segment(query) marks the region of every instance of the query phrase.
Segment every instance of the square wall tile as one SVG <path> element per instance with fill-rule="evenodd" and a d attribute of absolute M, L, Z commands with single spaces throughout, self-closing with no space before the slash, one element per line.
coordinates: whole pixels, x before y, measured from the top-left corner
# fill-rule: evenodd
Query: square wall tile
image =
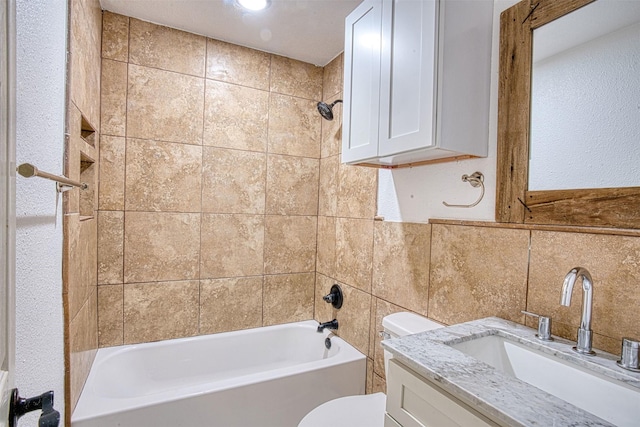
<path fill-rule="evenodd" d="M 247 276 L 259 275 L 263 274 L 263 255 L 265 227 L 263 215 L 217 214 L 202 214 L 202 232 L 200 278 L 217 278 Z"/>
<path fill-rule="evenodd" d="M 343 62 L 344 54 L 341 53 L 323 68 L 323 100 L 326 102 L 332 102 L 335 100 L 329 98 L 336 97 L 337 100 L 342 98 L 338 95 L 342 93 L 343 87 Z"/>
<path fill-rule="evenodd" d="M 269 83 L 271 55 L 267 53 L 252 49 L 212 39 L 207 39 L 207 48 L 206 78 L 269 91 Z"/>
<path fill-rule="evenodd" d="M 125 205 L 124 201 L 125 191 L 125 165 L 126 143 L 124 137 L 117 137 L 101 135 L 100 140 L 99 163 L 99 178 L 98 207 L 102 210 L 123 210 Z"/>
<path fill-rule="evenodd" d="M 130 344 L 193 336 L 198 334 L 199 284 L 198 280 L 188 281 L 124 284 L 124 344 Z"/>
<path fill-rule="evenodd" d="M 123 283 L 124 243 L 124 211 L 98 211 L 97 238 L 97 284 L 118 284 Z"/>
<path fill-rule="evenodd" d="M 69 317 L 73 318 L 84 303 L 88 294 L 88 287 L 83 283 L 79 272 L 81 264 L 79 214 L 73 213 L 71 214 L 65 214 L 63 218 L 63 262 L 62 266 L 63 272 L 62 277 L 64 285 L 63 293 L 66 298 L 66 302 L 69 312 Z"/>
<path fill-rule="evenodd" d="M 95 290 L 97 283 L 97 227 L 95 219 L 80 221 L 78 214 L 69 214 L 64 216 L 64 231 L 67 247 L 64 270 L 65 274 L 66 291 L 68 295 L 68 309 L 70 318 L 74 318 L 90 296 Z"/>
<path fill-rule="evenodd" d="M 426 224 L 398 223 L 375 221 L 374 227 L 373 279 L 372 288 L 373 295 L 426 316 L 428 307 L 429 271 L 431 236 L 431 225 Z"/>
<path fill-rule="evenodd" d="M 177 73 L 129 64 L 128 83 L 127 116 L 127 136 L 133 138 L 150 139 L 191 144 L 202 144 L 204 97 L 204 79 Z"/>
<path fill-rule="evenodd" d="M 208 334 L 238 330 L 253 328 L 262 326 L 262 297 L 263 277 L 250 277 L 200 280 L 200 334 Z"/>
<path fill-rule="evenodd" d="M 326 275 L 335 275 L 336 255 L 336 219 L 331 217 L 318 216 L 317 249 L 316 271 Z"/>
<path fill-rule="evenodd" d="M 322 119 L 321 122 L 321 157 L 338 156 L 341 152 L 343 119 L 343 103 L 338 103 L 332 108 L 334 119 L 330 121 Z M 336 99 L 342 99 L 342 93 L 338 94 Z"/>
<path fill-rule="evenodd" d="M 98 343 L 99 347 L 106 347 L 123 345 L 124 341 L 123 335 L 124 319 L 123 305 L 124 301 L 124 290 L 123 285 L 106 285 L 98 287 L 97 303 L 98 305 Z"/>
<path fill-rule="evenodd" d="M 331 304 L 323 300 L 323 297 L 330 293 L 331 286 L 337 282 L 324 274 L 316 273 L 314 314 L 314 319 L 320 323 L 332 320 L 338 316 L 339 310 L 334 308 Z"/>
<path fill-rule="evenodd" d="M 278 93 L 308 99 L 316 102 L 320 100 L 322 93 L 323 68 L 317 66 L 281 56 L 273 55 L 271 63 L 271 80 L 270 91 Z"/>
<path fill-rule="evenodd" d="M 453 324 L 491 316 L 495 316 L 522 323 L 523 317 L 520 311 L 526 309 L 527 277 L 530 235 L 528 230 L 444 225 L 433 224 L 432 228 L 431 265 L 429 297 L 429 317 L 446 324 Z"/>
<path fill-rule="evenodd" d="M 64 149 L 64 175 L 70 179 L 80 181 L 81 152 L 86 144 L 82 139 L 81 134 L 81 121 L 82 115 L 80 111 L 73 103 L 69 103 L 67 111 L 68 117 L 68 129 L 69 137 Z M 80 191 L 68 191 L 62 194 L 64 214 L 77 213 L 80 211 Z M 86 189 L 82 192 L 86 194 Z"/>
<path fill-rule="evenodd" d="M 96 354 L 98 346 L 97 327 L 97 304 L 95 288 L 93 292 L 89 296 L 89 297 L 76 316 L 69 321 L 69 356 L 70 360 L 69 373 L 69 382 L 70 390 L 69 397 L 72 409 L 74 408 L 79 398 L 90 370 Z"/>
<path fill-rule="evenodd" d="M 319 161 L 315 159 L 287 156 L 269 155 L 267 159 L 267 179 L 266 214 L 297 215 L 318 215 L 318 195 Z"/>
<path fill-rule="evenodd" d="M 367 370 L 365 393 L 366 394 L 372 394 L 373 392 L 373 361 L 371 358 L 367 358 L 366 368 Z M 386 393 L 386 389 L 384 392 Z"/>
<path fill-rule="evenodd" d="M 315 271 L 317 220 L 316 216 L 275 216 L 267 215 L 265 222 L 265 274 L 275 274 L 309 272 Z"/>
<path fill-rule="evenodd" d="M 126 182 L 125 186 L 126 206 L 127 211 L 150 211 L 201 212 L 202 147 L 198 146 L 167 142 L 133 139 L 127 139 L 126 158 Z"/>
<path fill-rule="evenodd" d="M 160 281 L 198 279 L 199 274 L 200 236 L 200 214 L 184 213 L 138 212 L 125 212 L 124 283 Z"/>
<path fill-rule="evenodd" d="M 380 392 L 385 393 L 387 392 L 386 385 L 386 379 L 375 373 L 374 372 L 373 379 L 372 393 L 376 393 Z"/>
<path fill-rule="evenodd" d="M 203 165 L 202 208 L 203 212 L 218 213 L 231 213 L 264 214 L 265 210 L 266 164 L 266 153 L 261 153 L 210 147 L 203 147 Z"/>
<path fill-rule="evenodd" d="M 96 131 L 100 131 L 100 101 L 101 55 L 102 13 L 99 1 L 71 0 L 69 4 L 69 42 L 68 51 L 69 71 L 67 77 L 67 83 L 71 101 L 76 105 Z"/>
<path fill-rule="evenodd" d="M 370 331 L 371 326 L 369 314 L 371 310 L 372 298 L 371 294 L 362 291 L 356 288 L 344 284 L 340 284 L 344 297 L 343 305 L 337 314 L 337 319 L 339 323 L 339 327 L 337 334 L 344 339 L 361 352 L 366 355 L 369 349 Z M 321 299 L 317 304 L 324 303 Z"/>
<path fill-rule="evenodd" d="M 206 37 L 131 18 L 130 25 L 129 61 L 134 64 L 201 77 L 204 77 L 206 49 Z"/>
<path fill-rule="evenodd" d="M 355 166 L 339 163 L 338 180 L 339 185 L 338 190 L 337 213 L 339 216 L 351 218 L 363 218 L 372 219 L 376 215 L 377 207 L 377 193 L 378 169 L 359 166 Z"/>
<path fill-rule="evenodd" d="M 382 347 L 381 342 L 383 339 L 378 332 L 383 330 L 382 321 L 385 316 L 398 312 L 408 311 L 381 299 L 375 298 L 375 316 L 371 326 L 371 340 L 373 349 L 370 352 L 369 356 L 374 358 L 374 373 L 382 379 L 386 379 L 384 364 L 384 350 Z"/>
<path fill-rule="evenodd" d="M 601 335 L 600 341 L 606 342 L 605 336 L 614 340 L 604 349 L 619 354 L 622 336 L 640 339 L 640 334 L 635 317 L 628 314 L 636 312 L 640 304 L 640 239 L 634 237 L 593 234 L 532 231 L 531 267 L 529 271 L 528 310 L 553 317 L 553 332 L 572 340 L 576 338 L 576 331 L 580 324 L 582 299 L 582 282 L 578 281 L 574 286 L 571 307 L 564 307 L 559 304 L 564 277 L 573 267 L 585 267 L 590 273 L 593 280 L 593 295 L 592 328 L 595 334 Z"/>
<path fill-rule="evenodd" d="M 100 103 L 101 101 L 101 132 L 104 135 L 121 136 L 126 136 L 127 83 L 127 63 L 106 59 L 102 59 Z"/>
<path fill-rule="evenodd" d="M 321 124 L 322 117 L 318 114 L 315 102 L 290 96 L 271 93 L 269 111 L 269 129 L 268 148 L 270 153 L 316 158 L 320 158 Z"/>
<path fill-rule="evenodd" d="M 333 156 L 329 157 L 323 158 L 320 161 L 320 173 L 319 190 L 318 213 L 319 215 L 330 216 L 337 216 L 338 175 L 340 161 L 339 156 Z"/>
<path fill-rule="evenodd" d="M 128 61 L 129 25 L 129 18 L 125 16 L 106 11 L 103 11 L 103 18 L 102 47 L 102 58 L 125 62 Z"/>
<path fill-rule="evenodd" d="M 337 218 L 336 223 L 336 276 L 340 281 L 367 292 L 371 293 L 372 266 L 373 246 L 373 220 L 357 219 Z"/>
<path fill-rule="evenodd" d="M 300 273 L 298 274 L 289 274 L 265 276 L 264 289 L 263 322 L 265 326 L 313 319 L 315 277 L 315 273 Z"/>
<path fill-rule="evenodd" d="M 266 152 L 269 108 L 269 93 L 265 91 L 207 79 L 206 83 L 204 132 L 203 141 L 204 145 L 262 152 Z"/>

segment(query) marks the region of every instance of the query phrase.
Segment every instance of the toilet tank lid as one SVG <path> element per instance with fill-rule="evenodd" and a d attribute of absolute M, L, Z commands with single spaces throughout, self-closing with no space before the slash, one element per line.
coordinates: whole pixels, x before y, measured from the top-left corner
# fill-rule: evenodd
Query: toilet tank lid
<path fill-rule="evenodd" d="M 443 327 L 444 325 L 413 313 L 405 312 L 398 312 L 384 317 L 382 323 L 384 330 L 391 334 L 399 337 L 439 328 Z"/>

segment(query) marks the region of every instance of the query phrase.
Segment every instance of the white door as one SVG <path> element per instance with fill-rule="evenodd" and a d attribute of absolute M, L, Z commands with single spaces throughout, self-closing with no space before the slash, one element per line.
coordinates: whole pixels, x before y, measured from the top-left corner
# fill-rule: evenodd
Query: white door
<path fill-rule="evenodd" d="M 15 264 L 15 167 L 15 99 L 14 95 L 15 79 L 14 39 L 15 35 L 15 13 L 14 0 L 2 0 L 0 8 L 0 153 L 0 426 L 6 426 L 8 419 L 8 402 L 13 387 L 14 345 L 14 321 L 15 317 L 14 294 L 15 284 L 14 280 Z"/>

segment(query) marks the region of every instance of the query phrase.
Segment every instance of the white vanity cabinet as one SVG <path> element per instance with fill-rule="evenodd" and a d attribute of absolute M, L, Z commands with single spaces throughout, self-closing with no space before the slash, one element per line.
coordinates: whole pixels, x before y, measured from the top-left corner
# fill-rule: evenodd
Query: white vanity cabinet
<path fill-rule="evenodd" d="M 385 419 L 385 427 L 494 427 L 498 425 L 463 402 L 457 399 L 430 381 L 420 376 L 392 358 L 389 363 L 387 375 L 387 399 Z"/>
<path fill-rule="evenodd" d="M 345 163 L 385 166 L 391 166 L 450 158 L 483 157 L 487 155 L 488 142 L 491 40 L 492 34 L 493 0 L 364 0 L 346 19 L 344 66 L 343 148 L 341 160 Z"/>

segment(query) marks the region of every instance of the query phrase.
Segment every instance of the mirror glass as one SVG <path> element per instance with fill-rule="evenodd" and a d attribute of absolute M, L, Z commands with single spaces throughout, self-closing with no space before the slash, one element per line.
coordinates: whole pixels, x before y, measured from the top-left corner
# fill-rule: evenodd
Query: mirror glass
<path fill-rule="evenodd" d="M 586 189 L 640 186 L 640 0 L 599 0 L 534 30 L 533 35 L 533 60 L 531 92 L 530 156 L 528 190 Z"/>

